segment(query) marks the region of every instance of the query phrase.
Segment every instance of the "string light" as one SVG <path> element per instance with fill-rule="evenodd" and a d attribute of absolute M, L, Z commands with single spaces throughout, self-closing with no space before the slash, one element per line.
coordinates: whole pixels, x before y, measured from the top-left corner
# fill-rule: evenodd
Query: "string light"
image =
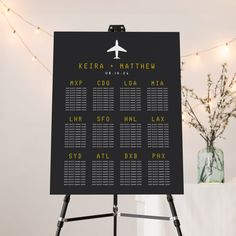
<path fill-rule="evenodd" d="M 37 57 L 35 55 L 28 45 L 27 45 L 22 36 L 18 33 L 10 22 L 5 14 L 1 11 L 1 14 L 4 18 L 10 28 L 11 28 L 13 35 L 16 35 L 20 41 L 21 43 L 31 56 L 32 57 L 32 61 L 36 61 L 43 67 L 47 70 L 49 74 L 53 74 L 52 73 L 48 67 Z"/>
<path fill-rule="evenodd" d="M 225 45 L 225 50 L 228 51 L 229 51 L 229 46 L 227 42 Z"/>
<path fill-rule="evenodd" d="M 36 25 L 35 24 L 28 20 L 23 16 L 13 9 L 8 6 L 4 1 L 0 0 L 0 3 L 6 8 L 7 14 L 7 15 L 11 12 L 24 22 L 32 27 L 37 30 L 37 28 L 39 32 L 39 30 L 41 31 L 47 35 L 51 37 L 53 37 L 53 35 L 43 28 Z"/>
<path fill-rule="evenodd" d="M 21 19 L 23 21 L 34 28 L 36 32 L 40 32 L 39 31 L 44 33 L 51 37 L 53 37 L 53 35 L 47 30 L 41 27 L 40 27 L 26 19 L 26 18 L 13 9 L 8 6 L 3 0 L 0 0 L 0 4 L 1 2 L 4 7 L 5 7 L 8 14 L 11 12 Z M 200 59 L 199 53 L 200 54 L 206 53 L 213 50 L 214 50 L 223 46 L 225 46 L 226 50 L 228 50 L 230 44 L 236 41 L 236 38 L 232 38 L 231 40 L 223 44 L 220 44 L 212 47 L 187 54 L 183 55 L 182 58 L 185 58 L 193 56 L 197 54 L 198 54 L 197 59 Z"/>
<path fill-rule="evenodd" d="M 223 50 L 224 54 L 228 54 L 229 52 L 229 47 L 228 43 L 225 43 L 224 48 L 223 46 Z"/>
<path fill-rule="evenodd" d="M 35 30 L 36 33 L 39 33 L 41 28 L 38 26 Z"/>
<path fill-rule="evenodd" d="M 35 56 L 33 56 L 32 59 L 32 61 L 37 61 L 37 57 Z"/>
<path fill-rule="evenodd" d="M 200 56 L 198 52 L 196 54 L 196 59 L 199 60 L 200 60 Z"/>
<path fill-rule="evenodd" d="M 216 49 L 222 48 L 222 45 L 228 52 L 229 50 L 229 45 L 235 42 L 236 42 L 236 38 L 232 38 L 231 40 L 225 43 L 221 44 L 219 44 L 210 48 L 205 49 L 197 51 L 198 52 L 195 52 L 183 55 L 182 58 L 188 58 L 186 57 L 196 56 L 197 59 L 200 59 L 200 56 L 198 55 L 209 52 Z"/>
<path fill-rule="evenodd" d="M 6 10 L 6 14 L 9 15 L 11 10 L 12 9 L 8 8 Z"/>
<path fill-rule="evenodd" d="M 232 43 L 236 42 L 236 38 L 232 38 L 232 39 L 225 43 L 221 44 L 205 49 L 192 52 L 188 54 L 183 54 L 185 55 L 181 56 L 182 60 L 182 66 L 181 70 L 183 70 L 183 68 L 185 61 L 184 59 L 190 57 L 195 56 L 197 60 L 200 60 L 200 54 L 206 53 L 216 49 L 219 48 L 221 48 L 223 52 L 223 55 L 227 55 L 229 51 L 229 45 Z M 5 9 L 5 14 L 2 12 L 0 13 L 6 17 L 11 13 L 15 15 L 25 23 L 33 27 L 36 33 L 42 32 L 51 37 L 53 37 L 53 35 L 47 30 L 35 24 L 28 20 L 23 16 L 13 9 L 8 6 L 3 0 L 0 0 L 0 2 L 3 6 Z M 8 24 L 12 30 L 12 34 L 15 35 L 19 36 L 18 37 L 22 42 L 22 43 L 28 51 L 31 51 L 22 38 L 14 28 L 10 26 L 9 21 Z M 44 64 L 36 57 L 35 57 L 37 61 L 41 64 Z M 32 58 L 34 58 L 34 54 L 33 53 Z M 47 69 L 48 71 L 48 68 L 44 65 Z M 50 70 L 49 71 L 51 74 Z"/>
<path fill-rule="evenodd" d="M 222 46 L 219 51 L 221 57 L 225 58 L 226 59 L 229 55 L 229 43 L 227 42 L 223 45 Z"/>

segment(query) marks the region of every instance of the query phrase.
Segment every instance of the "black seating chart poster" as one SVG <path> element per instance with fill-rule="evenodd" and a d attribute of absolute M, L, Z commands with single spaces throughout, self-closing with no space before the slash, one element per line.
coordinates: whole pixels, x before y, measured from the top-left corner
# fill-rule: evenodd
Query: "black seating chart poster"
<path fill-rule="evenodd" d="M 53 98 L 52 105 L 52 137 L 51 160 L 51 183 L 50 190 L 51 194 L 154 194 L 183 193 L 182 133 L 181 96 L 180 69 L 180 52 L 179 33 L 175 32 L 54 32 Z"/>

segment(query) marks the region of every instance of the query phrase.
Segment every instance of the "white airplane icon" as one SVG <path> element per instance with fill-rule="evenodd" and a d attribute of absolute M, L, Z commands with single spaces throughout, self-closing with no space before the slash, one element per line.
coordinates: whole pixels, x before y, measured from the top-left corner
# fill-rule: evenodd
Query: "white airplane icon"
<path fill-rule="evenodd" d="M 126 50 L 120 46 L 119 47 L 118 40 L 115 41 L 115 46 L 114 46 L 106 51 L 109 52 L 115 51 L 115 55 L 114 59 L 120 59 L 118 55 L 120 50 L 122 52 L 127 52 L 127 50 Z"/>

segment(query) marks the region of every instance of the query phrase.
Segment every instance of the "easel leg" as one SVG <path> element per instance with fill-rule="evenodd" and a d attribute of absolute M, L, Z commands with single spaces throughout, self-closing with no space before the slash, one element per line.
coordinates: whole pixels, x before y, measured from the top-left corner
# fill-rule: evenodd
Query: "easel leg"
<path fill-rule="evenodd" d="M 117 236 L 117 220 L 118 206 L 117 207 L 118 201 L 118 197 L 115 193 L 115 195 L 113 195 L 113 206 L 114 220 L 114 229 L 113 233 L 114 231 L 113 235 L 116 236 Z"/>
<path fill-rule="evenodd" d="M 167 200 L 168 200 L 172 215 L 172 218 L 178 234 L 178 236 L 182 236 L 182 233 L 180 227 L 180 222 L 178 218 L 174 203 L 173 198 L 171 194 L 167 195 Z"/>
<path fill-rule="evenodd" d="M 62 228 L 64 224 L 64 220 L 66 213 L 67 209 L 70 199 L 70 195 L 66 195 L 64 198 L 63 205 L 61 210 L 60 217 L 57 224 L 57 230 L 55 236 L 59 236 L 61 231 L 61 227 Z"/>

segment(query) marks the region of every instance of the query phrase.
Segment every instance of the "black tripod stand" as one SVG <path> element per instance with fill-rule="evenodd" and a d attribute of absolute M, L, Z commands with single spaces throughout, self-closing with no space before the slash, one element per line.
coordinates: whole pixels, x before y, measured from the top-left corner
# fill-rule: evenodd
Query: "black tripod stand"
<path fill-rule="evenodd" d="M 174 224 L 176 228 L 178 235 L 178 236 L 182 236 L 182 233 L 180 227 L 180 222 L 177 216 L 177 215 L 172 195 L 168 194 L 170 195 L 167 195 L 167 200 L 169 204 L 172 215 L 172 217 L 157 216 L 145 215 L 134 214 L 126 213 L 119 213 L 118 210 L 118 197 L 117 195 L 113 195 L 113 211 L 112 213 L 108 213 L 95 215 L 84 216 L 80 217 L 66 218 L 65 217 L 67 209 L 70 199 L 70 195 L 65 196 L 59 220 L 58 219 L 57 230 L 55 236 L 59 236 L 62 228 L 65 222 L 79 221 L 83 220 L 87 220 L 91 219 L 109 217 L 113 217 L 114 221 L 113 228 L 113 236 L 117 236 L 117 216 L 126 217 L 140 218 L 149 219 L 162 220 L 169 221 L 173 221 Z"/>

